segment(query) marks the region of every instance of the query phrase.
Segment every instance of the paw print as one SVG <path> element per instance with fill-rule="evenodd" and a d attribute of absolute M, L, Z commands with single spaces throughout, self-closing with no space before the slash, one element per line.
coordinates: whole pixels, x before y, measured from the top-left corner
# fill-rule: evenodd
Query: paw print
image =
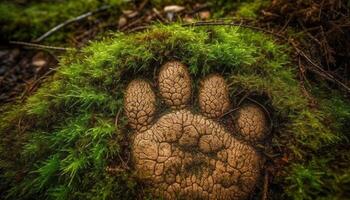
<path fill-rule="evenodd" d="M 191 78 L 185 66 L 178 61 L 165 63 L 160 70 L 158 78 L 158 89 L 159 95 L 155 94 L 149 82 L 141 79 L 132 80 L 125 91 L 125 111 L 130 127 L 136 132 L 132 138 L 132 154 L 134 165 L 138 178 L 148 185 L 153 195 L 165 199 L 234 199 L 241 200 L 249 197 L 261 175 L 262 157 L 251 144 L 263 139 L 267 135 L 268 124 L 265 114 L 261 108 L 252 104 L 241 107 L 236 113 L 233 119 L 234 129 L 229 128 L 218 120 L 222 116 L 232 109 L 230 100 L 228 87 L 223 77 L 219 75 L 210 75 L 201 81 L 198 94 L 198 102 L 200 113 L 194 113 L 189 104 L 192 96 Z M 158 118 L 157 107 L 157 95 L 171 111 L 161 114 Z M 241 139 L 235 138 L 238 133 Z"/>

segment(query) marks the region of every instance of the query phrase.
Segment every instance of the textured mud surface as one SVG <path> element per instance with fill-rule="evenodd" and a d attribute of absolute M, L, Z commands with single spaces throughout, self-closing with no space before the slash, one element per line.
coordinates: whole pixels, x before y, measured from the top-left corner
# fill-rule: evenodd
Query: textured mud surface
<path fill-rule="evenodd" d="M 191 79 L 185 66 L 178 62 L 168 62 L 161 68 L 158 80 L 159 94 L 164 103 L 172 110 L 164 114 L 158 119 L 153 118 L 156 111 L 156 95 L 147 81 L 138 79 L 132 81 L 126 89 L 125 98 L 125 110 L 130 126 L 136 131 L 132 143 L 132 153 L 136 171 L 140 179 L 149 185 L 154 196 L 169 199 L 246 199 L 252 192 L 261 174 L 262 162 L 262 157 L 249 143 L 263 139 L 266 134 L 267 120 L 260 107 L 253 105 L 247 105 L 237 111 L 235 125 L 237 131 L 242 135 L 246 142 L 241 141 L 235 138 L 234 133 L 230 132 L 217 119 L 230 110 L 231 106 L 228 89 L 224 79 L 219 75 L 211 75 L 202 80 L 199 91 L 198 103 L 202 114 L 194 114 L 188 105 L 191 98 Z"/>

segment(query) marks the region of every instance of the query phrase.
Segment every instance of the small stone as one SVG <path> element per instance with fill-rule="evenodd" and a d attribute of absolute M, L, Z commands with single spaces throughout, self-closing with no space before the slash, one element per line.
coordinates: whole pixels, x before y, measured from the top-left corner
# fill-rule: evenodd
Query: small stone
<path fill-rule="evenodd" d="M 127 24 L 127 20 L 126 17 L 122 16 L 121 16 L 118 21 L 118 28 L 122 28 L 123 27 Z"/>
<path fill-rule="evenodd" d="M 47 61 L 45 56 L 43 52 L 40 52 L 36 54 L 32 59 L 32 65 L 40 69 L 41 68 L 47 65 L 48 63 L 48 61 Z"/>

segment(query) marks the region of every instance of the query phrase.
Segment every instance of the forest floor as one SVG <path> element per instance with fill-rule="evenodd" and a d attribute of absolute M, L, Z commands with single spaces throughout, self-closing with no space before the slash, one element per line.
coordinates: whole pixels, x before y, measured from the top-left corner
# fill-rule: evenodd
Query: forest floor
<path fill-rule="evenodd" d="M 350 74 L 349 58 L 350 52 L 350 33 L 349 6 L 346 1 L 330 1 L 290 2 L 282 0 L 266 1 L 256 1 L 246 4 L 242 3 L 231 6 L 221 3 L 215 9 L 210 3 L 184 3 L 177 5 L 169 5 L 146 1 L 139 2 L 118 11 L 112 11 L 101 7 L 94 10 L 89 10 L 59 23 L 53 27 L 44 26 L 48 32 L 41 32 L 41 37 L 31 38 L 24 34 L 19 37 L 9 36 L 22 27 L 16 27 L 12 30 L 4 33 L 4 37 L 0 46 L 0 100 L 1 104 L 24 98 L 33 93 L 45 76 L 52 74 L 58 62 L 58 57 L 65 51 L 65 47 L 80 48 L 88 44 L 90 40 L 101 38 L 112 31 L 121 31 L 127 34 L 133 32 L 144 30 L 151 24 L 158 22 L 166 24 L 177 22 L 189 24 L 194 23 L 209 22 L 213 26 L 231 23 L 235 26 L 251 27 L 256 30 L 271 34 L 280 39 L 282 43 L 288 43 L 295 48 L 295 59 L 299 66 L 302 78 L 306 77 L 304 73 L 313 73 L 344 91 L 350 92 L 349 80 Z M 25 38 L 24 42 L 12 41 Z M 121 13 L 116 15 L 109 12 Z"/>
<path fill-rule="evenodd" d="M 58 58 L 66 49 L 62 47 L 80 48 L 88 44 L 90 40 L 101 38 L 112 31 L 120 31 L 126 33 L 141 31 L 156 22 L 167 24 L 174 22 L 189 24 L 209 23 L 214 26 L 226 25 L 230 23 L 234 26 L 250 27 L 256 30 L 271 34 L 280 39 L 281 43 L 288 43 L 295 48 L 295 60 L 299 66 L 302 79 L 306 77 L 305 73 L 312 73 L 349 94 L 350 90 L 350 68 L 349 64 L 350 48 L 350 36 L 349 3 L 345 1 L 331 1 L 289 2 L 284 0 L 260 1 L 256 0 L 247 4 L 242 3 L 229 6 L 223 3 L 215 8 L 210 3 L 183 3 L 178 5 L 144 1 L 130 5 L 119 11 L 112 11 L 102 7 L 82 13 L 59 23 L 53 27 L 46 27 L 48 32 L 42 32 L 40 37 L 32 38 L 27 35 L 12 38 L 11 36 L 1 38 L 0 51 L 0 104 L 11 102 L 19 99 L 23 99 L 34 92 L 44 78 L 52 74 L 58 62 Z M 3 34 L 7 36 L 22 27 L 17 28 Z M 12 41 L 18 39 L 25 39 L 25 41 Z M 121 13 L 117 15 L 108 12 Z"/>
<path fill-rule="evenodd" d="M 95 5 L 61 19 L 52 22 L 45 26 L 35 24 L 23 28 L 25 32 L 19 30 L 24 22 L 17 23 L 16 19 L 0 19 L 0 25 L 7 23 L 13 23 L 13 27 L 3 27 L 0 48 L 0 107 L 16 102 L 23 102 L 36 91 L 45 80 L 55 74 L 61 56 L 67 52 L 78 51 L 89 44 L 91 40 L 97 41 L 110 36 L 118 30 L 126 35 L 147 30 L 152 24 L 159 23 L 166 24 L 179 23 L 183 26 L 235 26 L 242 27 L 265 33 L 275 38 L 281 44 L 288 44 L 292 50 L 291 56 L 298 72 L 298 78 L 304 94 L 311 101 L 310 106 L 316 106 L 317 102 L 309 91 L 310 83 L 336 91 L 343 98 L 349 101 L 350 93 L 350 1 L 336 0 L 293 1 L 283 0 L 260 0 L 250 1 L 228 5 L 224 3 L 199 3 L 192 1 L 180 1 L 175 4 L 169 4 L 168 2 L 143 0 L 121 6 L 120 2 L 108 7 L 103 4 Z M 31 5 L 26 1 L 18 1 L 17 5 L 22 8 Z M 39 31 L 34 34 L 25 34 L 36 27 Z M 342 144 L 340 152 L 349 147 L 349 144 Z M 283 158 L 280 164 L 285 166 L 284 159 L 287 163 L 288 158 Z M 278 173 L 272 170 L 271 174 Z"/>

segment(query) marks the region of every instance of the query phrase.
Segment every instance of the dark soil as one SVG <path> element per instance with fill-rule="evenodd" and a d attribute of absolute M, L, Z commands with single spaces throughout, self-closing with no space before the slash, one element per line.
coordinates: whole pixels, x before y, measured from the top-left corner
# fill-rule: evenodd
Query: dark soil
<path fill-rule="evenodd" d="M 4 47 L 0 49 L 0 104 L 12 102 L 23 99 L 26 96 L 32 93 L 40 84 L 44 76 L 47 76 L 53 72 L 52 69 L 57 65 L 57 61 L 54 55 L 47 52 L 42 51 L 38 50 L 28 50 L 17 48 Z"/>

